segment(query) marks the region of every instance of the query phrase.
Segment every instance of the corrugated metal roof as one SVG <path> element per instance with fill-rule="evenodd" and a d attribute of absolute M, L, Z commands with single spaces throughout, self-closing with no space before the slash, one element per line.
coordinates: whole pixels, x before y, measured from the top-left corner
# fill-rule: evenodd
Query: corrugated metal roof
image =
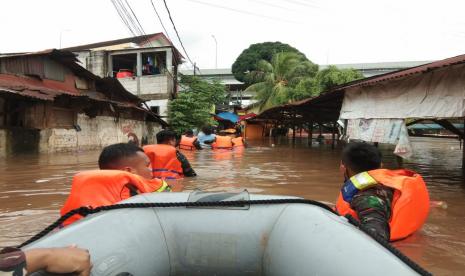
<path fill-rule="evenodd" d="M 153 41 L 160 38 L 164 39 L 168 43 L 170 47 L 173 47 L 177 58 L 179 59 L 179 63 L 182 63 L 183 56 L 174 46 L 170 39 L 166 37 L 165 33 L 154 33 L 150 34 L 125 38 L 94 43 L 76 46 L 71 47 L 63 48 L 61 50 L 74 52 L 83 51 L 109 46 L 128 43 L 144 44 L 144 42 Z"/>
<path fill-rule="evenodd" d="M 6 74 L 0 74 L 0 90 L 13 93 L 24 96 L 29 97 L 35 98 L 43 100 L 53 100 L 56 96 L 64 94 L 71 96 L 83 96 L 77 90 L 73 91 L 62 89 L 61 85 L 50 82 L 45 83 L 41 80 L 33 77 L 22 76 Z"/>
<path fill-rule="evenodd" d="M 344 90 L 356 87 L 372 85 L 379 83 L 414 75 L 420 74 L 445 67 L 465 63 L 465 55 L 460 55 L 454 57 L 396 71 L 363 79 L 355 81 L 335 87 L 327 91 L 316 97 L 309 98 L 288 104 L 277 106 L 266 110 L 259 114 L 255 119 L 265 119 L 291 120 L 293 115 L 292 112 L 295 112 L 301 116 L 307 115 L 314 118 L 334 121 L 338 118 L 344 94 Z"/>
<path fill-rule="evenodd" d="M 60 50 L 72 51 L 72 52 L 84 50 L 88 50 L 98 48 L 115 45 L 129 43 L 134 43 L 139 44 L 149 40 L 151 41 L 160 38 L 166 39 L 167 42 L 171 45 L 173 45 L 171 41 L 162 33 L 152 33 L 154 34 L 149 34 L 145 35 L 129 37 L 121 39 L 112 40 L 99 42 L 95 43 L 86 44 L 82 45 L 63 48 Z"/>
<path fill-rule="evenodd" d="M 126 90 L 116 78 L 101 78 L 95 75 L 78 64 L 75 54 L 71 52 L 52 49 L 38 52 L 7 54 L 0 55 L 0 59 L 5 59 L 18 57 L 37 56 L 46 56 L 68 68 L 77 76 L 92 80 L 96 82 L 98 92 L 94 91 L 79 90 L 73 87 L 66 86 L 65 82 L 61 82 L 23 75 L 7 74 L 0 74 L 0 93 L 8 93 L 26 97 L 49 101 L 53 101 L 56 96 L 65 95 L 76 97 L 86 97 L 93 100 L 112 103 L 122 107 L 131 108 L 146 112 L 153 117 L 164 126 L 169 125 L 164 121 L 151 111 L 139 106 L 143 101 L 140 98 Z"/>

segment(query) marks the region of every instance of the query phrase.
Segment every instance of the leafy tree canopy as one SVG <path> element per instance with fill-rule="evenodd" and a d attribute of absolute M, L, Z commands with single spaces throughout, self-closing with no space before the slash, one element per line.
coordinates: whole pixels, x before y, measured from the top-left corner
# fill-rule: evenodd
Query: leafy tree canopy
<path fill-rule="evenodd" d="M 335 86 L 350 82 L 365 77 L 359 71 L 351 68 L 349 69 L 338 69 L 336 66 L 332 65 L 327 68 L 319 71 L 316 77 L 318 85 L 318 90 L 319 90 L 318 94 L 324 91 L 326 91 Z"/>
<path fill-rule="evenodd" d="M 232 66 L 232 72 L 237 80 L 250 84 L 251 82 L 246 77 L 246 72 L 256 71 L 257 65 L 259 61 L 263 60 L 271 62 L 273 57 L 276 53 L 285 52 L 291 52 L 296 53 L 302 56 L 302 58 L 306 59 L 305 55 L 290 45 L 279 42 L 265 42 L 251 45 L 241 53 Z"/>
<path fill-rule="evenodd" d="M 256 98 L 259 102 L 262 110 L 275 106 L 311 97 L 317 96 L 335 86 L 362 78 L 364 77 L 360 72 L 354 69 L 339 69 L 334 66 L 330 66 L 324 70 L 318 71 L 318 66 L 310 61 L 300 54 L 292 52 L 281 52 L 274 55 L 271 61 L 261 60 L 257 63 L 256 69 L 247 73 L 245 77 L 251 84 L 246 90 L 256 92 Z"/>
<path fill-rule="evenodd" d="M 254 83 L 245 90 L 256 92 L 256 97 L 260 102 L 262 110 L 274 106 L 298 100 L 310 96 L 315 86 L 314 79 L 319 67 L 297 53 L 291 52 L 282 52 L 274 55 L 271 61 L 262 60 L 257 63 L 257 69 L 249 73 L 246 77 Z"/>
<path fill-rule="evenodd" d="M 180 134 L 189 129 L 200 128 L 206 124 L 213 124 L 215 123 L 210 114 L 213 106 L 224 102 L 226 93 L 225 86 L 219 83 L 218 81 L 208 82 L 199 78 L 200 77 L 181 75 L 180 85 L 186 88 L 182 92 L 178 93 L 178 97 L 170 102 L 168 115 L 171 128 Z"/>

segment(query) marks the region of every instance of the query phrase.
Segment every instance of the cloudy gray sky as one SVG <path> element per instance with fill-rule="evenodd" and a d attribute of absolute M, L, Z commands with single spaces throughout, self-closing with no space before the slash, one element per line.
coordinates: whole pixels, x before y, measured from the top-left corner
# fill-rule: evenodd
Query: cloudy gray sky
<path fill-rule="evenodd" d="M 241 51 L 253 43 L 268 41 L 279 41 L 290 44 L 306 54 L 308 58 L 317 63 L 324 64 L 393 61 L 429 60 L 440 59 L 465 53 L 465 19 L 463 15 L 465 0 L 353 0 L 166 0 L 178 30 L 189 55 L 201 68 L 215 68 L 215 44 L 212 35 L 218 40 L 218 67 L 230 67 Z M 131 35 L 121 21 L 110 0 L 16 0 L 1 2 L 0 33 L 0 52 L 32 51 L 59 47 L 61 34 L 63 47 L 127 37 Z M 132 6 L 146 33 L 161 32 L 161 27 L 149 0 L 127 0 Z M 179 45 L 163 4 L 163 0 L 153 0 L 175 45 Z"/>

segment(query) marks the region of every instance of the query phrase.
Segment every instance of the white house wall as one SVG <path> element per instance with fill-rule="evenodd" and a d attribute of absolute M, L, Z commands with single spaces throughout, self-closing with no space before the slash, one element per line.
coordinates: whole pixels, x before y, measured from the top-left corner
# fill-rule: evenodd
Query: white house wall
<path fill-rule="evenodd" d="M 82 150 L 98 149 L 111 144 L 125 142 L 129 141 L 128 133 L 136 134 L 140 142 L 143 137 L 147 137 L 149 143 L 155 143 L 155 134 L 162 129 L 158 123 L 126 119 L 117 119 L 113 117 L 105 116 L 98 116 L 94 118 L 90 118 L 84 114 L 79 114 L 77 122 L 82 131 L 77 131 L 74 129 L 60 129 L 54 128 L 41 131 L 41 136 L 39 150 L 41 152 L 54 152 Z"/>
<path fill-rule="evenodd" d="M 465 65 L 456 65 L 415 76 L 370 86 L 346 89 L 340 115 L 341 119 L 399 118 L 444 118 L 465 117 Z"/>
<path fill-rule="evenodd" d="M 165 100 L 151 100 L 147 102 L 146 102 L 149 107 L 158 106 L 159 108 L 159 115 L 163 117 L 167 117 L 168 115 L 168 108 L 169 100 L 167 99 L 163 99 Z"/>

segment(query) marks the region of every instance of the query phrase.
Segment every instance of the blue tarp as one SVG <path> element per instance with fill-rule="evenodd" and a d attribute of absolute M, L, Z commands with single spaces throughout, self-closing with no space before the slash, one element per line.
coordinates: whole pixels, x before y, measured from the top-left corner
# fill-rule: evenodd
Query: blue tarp
<path fill-rule="evenodd" d="M 239 120 L 239 116 L 237 114 L 229 112 L 222 112 L 215 115 L 216 116 L 219 118 L 223 120 L 228 120 L 234 123 L 237 123 Z"/>
<path fill-rule="evenodd" d="M 416 124 L 406 127 L 409 129 L 422 129 L 437 130 L 444 129 L 443 127 L 437 124 L 433 123 L 427 123 L 423 124 L 419 123 L 420 124 Z M 458 129 L 463 129 L 463 124 L 459 124 L 455 123 L 457 124 L 452 124 Z"/>

